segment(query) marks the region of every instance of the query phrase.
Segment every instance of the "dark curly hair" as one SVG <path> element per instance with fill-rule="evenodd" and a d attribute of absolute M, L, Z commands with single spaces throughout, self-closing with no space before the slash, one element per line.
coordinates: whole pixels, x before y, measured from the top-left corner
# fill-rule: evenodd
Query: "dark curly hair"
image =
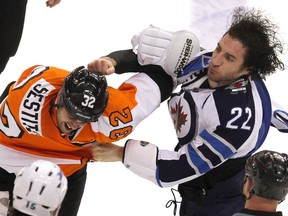
<path fill-rule="evenodd" d="M 277 68 L 280 70 L 284 70 L 285 66 L 283 62 L 279 59 L 278 55 L 283 53 L 284 49 L 283 44 L 277 35 L 278 30 L 278 26 L 276 24 L 272 23 L 270 19 L 264 15 L 263 11 L 257 10 L 254 8 L 249 9 L 242 7 L 238 7 L 234 9 L 232 16 L 232 22 L 231 26 L 225 34 L 228 34 L 232 37 L 240 41 L 247 50 L 246 56 L 244 58 L 244 63 L 243 67 L 250 69 L 251 75 L 255 77 L 259 77 L 263 79 L 268 75 L 275 73 Z"/>

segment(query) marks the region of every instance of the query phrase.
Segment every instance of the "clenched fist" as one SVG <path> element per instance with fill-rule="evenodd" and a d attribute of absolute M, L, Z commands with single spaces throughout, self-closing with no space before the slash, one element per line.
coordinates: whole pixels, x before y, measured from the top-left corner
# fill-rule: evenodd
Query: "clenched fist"
<path fill-rule="evenodd" d="M 116 63 L 112 58 L 108 57 L 101 57 L 103 58 L 97 59 L 89 63 L 87 67 L 89 69 L 87 70 L 94 71 L 100 73 L 104 75 L 109 75 L 115 72 L 115 69 Z"/>

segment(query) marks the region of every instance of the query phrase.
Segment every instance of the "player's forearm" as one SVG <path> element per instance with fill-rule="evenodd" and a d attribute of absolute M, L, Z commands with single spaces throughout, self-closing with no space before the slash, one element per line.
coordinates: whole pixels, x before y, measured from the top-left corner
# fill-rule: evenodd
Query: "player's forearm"
<path fill-rule="evenodd" d="M 92 145 L 92 152 L 93 158 L 95 161 L 104 162 L 113 162 L 122 161 L 123 155 L 123 147 L 121 146 L 116 145 L 112 143 L 95 143 L 93 144 Z"/>

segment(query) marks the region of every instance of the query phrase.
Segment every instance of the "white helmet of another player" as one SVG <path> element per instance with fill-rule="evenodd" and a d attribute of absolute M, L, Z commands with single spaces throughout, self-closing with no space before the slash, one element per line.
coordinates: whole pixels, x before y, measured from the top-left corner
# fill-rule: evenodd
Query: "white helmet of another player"
<path fill-rule="evenodd" d="M 37 160 L 27 167 L 22 168 L 17 175 L 14 183 L 13 198 L 13 207 L 19 211 L 33 216 L 49 216 L 53 215 L 57 211 L 61 204 L 63 200 L 67 190 L 67 180 L 62 171 L 57 165 L 49 161 L 41 160 Z"/>
<path fill-rule="evenodd" d="M 165 71 L 168 74 L 173 77 L 177 77 L 182 71 L 185 66 L 195 58 L 200 51 L 200 46 L 199 41 L 195 34 L 189 31 L 185 30 L 178 31 L 174 32 L 167 31 L 151 25 L 139 33 L 134 35 L 131 41 L 133 48 L 134 52 L 137 53 L 138 62 L 142 65 L 152 64 L 161 66 Z"/>

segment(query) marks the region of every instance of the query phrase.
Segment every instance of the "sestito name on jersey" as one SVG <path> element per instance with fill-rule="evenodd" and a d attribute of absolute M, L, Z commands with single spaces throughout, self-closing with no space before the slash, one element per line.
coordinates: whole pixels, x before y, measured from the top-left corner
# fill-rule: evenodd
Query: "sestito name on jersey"
<path fill-rule="evenodd" d="M 29 89 L 23 98 L 20 109 L 20 121 L 22 125 L 27 131 L 28 133 L 33 134 L 37 134 L 41 135 L 42 134 L 41 125 L 41 113 L 43 105 L 45 101 L 45 96 L 47 96 L 52 89 L 53 91 L 54 87 L 53 86 L 43 79 L 40 79 L 40 80 L 33 84 Z"/>

